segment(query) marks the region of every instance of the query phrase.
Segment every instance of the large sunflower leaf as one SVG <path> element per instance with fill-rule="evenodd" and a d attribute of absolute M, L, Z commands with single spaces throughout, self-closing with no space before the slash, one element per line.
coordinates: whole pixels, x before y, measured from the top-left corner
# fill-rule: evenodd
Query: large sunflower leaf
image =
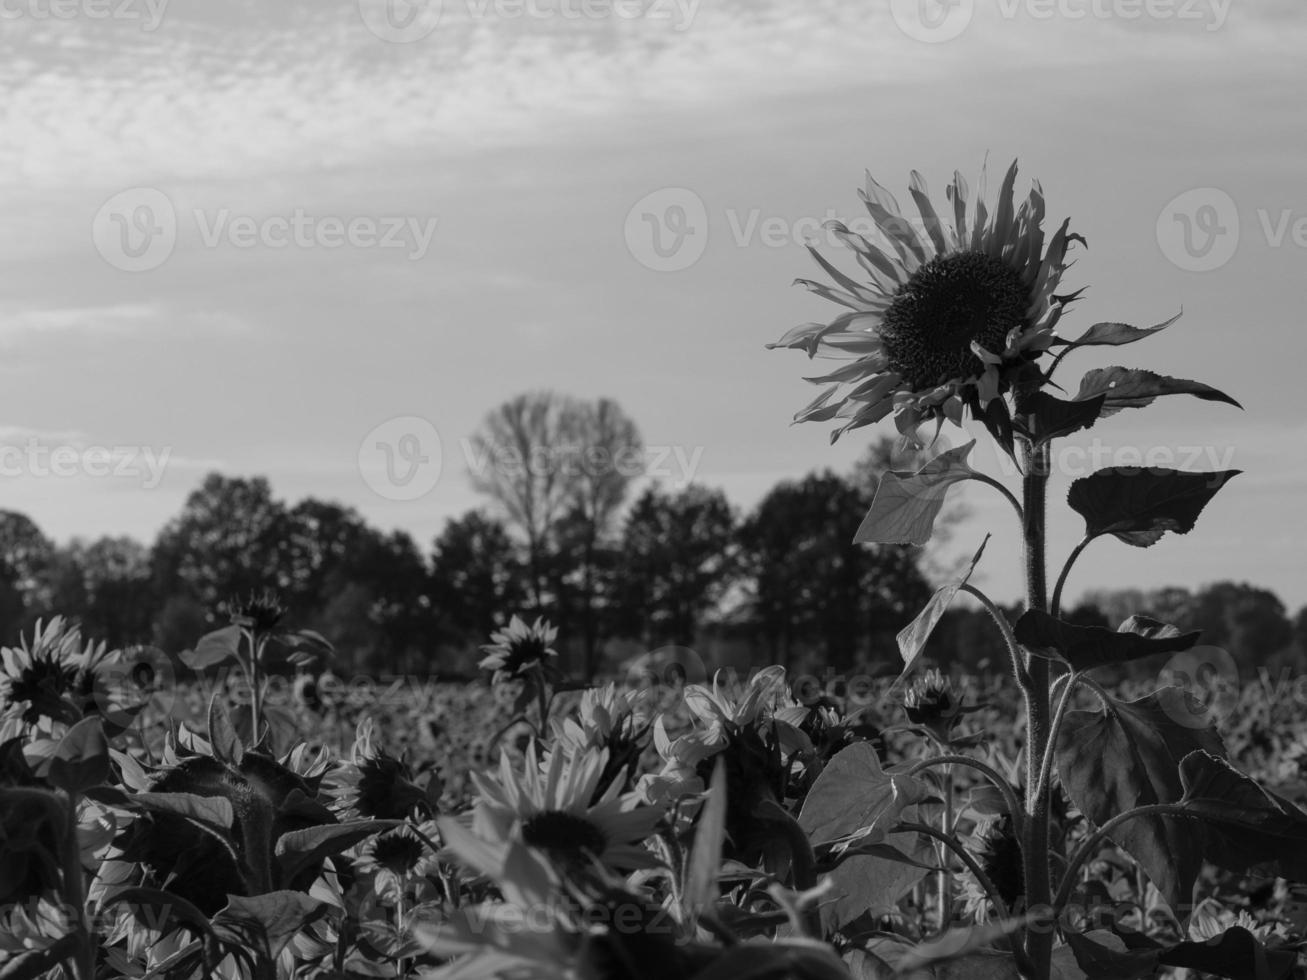
<path fill-rule="evenodd" d="M 1063 661 L 1079 672 L 1124 663 L 1162 653 L 1173 653 L 1187 650 L 1194 646 L 1201 635 L 1198 631 L 1183 633 L 1176 628 L 1144 616 L 1131 616 L 1116 632 L 1105 627 L 1076 625 L 1054 617 L 1038 609 L 1030 609 L 1020 617 L 1014 627 L 1014 634 L 1017 641 L 1035 653 Z"/>
<path fill-rule="evenodd" d="M 1116 366 L 1091 370 L 1083 376 L 1076 400 L 1083 401 L 1105 395 L 1105 399 L 1100 415 L 1106 417 L 1126 408 L 1144 407 L 1159 397 L 1174 394 L 1188 394 L 1203 400 L 1221 402 L 1242 408 L 1239 402 L 1223 392 L 1203 383 L 1161 375 L 1151 371 Z"/>
<path fill-rule="evenodd" d="M 1107 711 L 1069 711 L 1060 732 L 1056 755 L 1061 780 L 1075 806 L 1099 827 L 1122 813 L 1150 804 L 1179 802 L 1185 794 L 1180 775 L 1180 761 L 1194 751 L 1204 751 L 1218 757 L 1226 755 L 1222 740 L 1214 727 L 1193 728 L 1193 716 L 1157 693 L 1129 703 L 1110 699 Z M 1126 820 L 1111 837 L 1136 859 L 1174 910 L 1188 904 L 1205 850 L 1201 836 L 1193 833 L 1193 820 L 1155 816 Z M 1173 688 L 1170 693 L 1188 701 L 1192 696 Z"/>
<path fill-rule="evenodd" d="M 1221 758 L 1203 751 L 1195 751 L 1181 760 L 1180 771 L 1185 807 L 1202 819 L 1208 842 L 1208 860 L 1228 870 L 1307 882 L 1307 814 L 1292 803 L 1265 789 Z"/>
<path fill-rule="evenodd" d="M 841 861 L 823 877 L 831 880 L 833 900 L 822 903 L 820 911 L 823 928 L 831 931 L 866 916 L 877 917 L 896 913 L 898 903 L 928 872 L 925 867 L 933 855 L 933 850 L 916 831 L 890 834 L 883 843 L 897 853 L 891 857 L 867 853 L 855 854 Z"/>
<path fill-rule="evenodd" d="M 683 907 L 688 923 L 695 924 L 703 910 L 710 907 L 718 896 L 718 878 L 726 834 L 725 827 L 727 808 L 727 780 L 724 760 L 719 758 L 711 778 L 707 799 L 696 827 L 688 874 L 683 897 Z"/>
<path fill-rule="evenodd" d="M 1116 467 L 1100 470 L 1073 483 L 1067 497 L 1069 506 L 1085 519 L 1087 538 L 1110 534 L 1132 546 L 1147 547 L 1157 542 L 1167 530 L 1183 535 L 1192 530 L 1203 508 L 1229 480 L 1241 472 L 1237 470 L 1194 473 L 1162 468 Z"/>
<path fill-rule="evenodd" d="M 905 809 L 919 802 L 929 794 L 927 785 L 914 777 L 884 772 L 872 744 L 858 741 L 836 754 L 818 776 L 804 802 L 798 822 L 815 846 L 866 831 L 887 830 L 897 822 Z"/>
<path fill-rule="evenodd" d="M 977 472 L 968 465 L 967 458 L 976 444 L 973 440 L 963 445 L 943 452 L 914 473 L 891 471 L 883 474 L 878 484 L 871 508 L 855 534 L 854 541 L 859 543 L 924 545 L 929 542 L 949 488 L 959 482 L 978 477 Z"/>
<path fill-rule="evenodd" d="M 904 663 L 903 674 L 911 669 L 923 650 L 931 635 L 959 590 L 967 583 L 983 553 L 989 539 L 987 535 L 964 573 L 938 589 L 913 621 L 897 634 L 896 640 Z"/>

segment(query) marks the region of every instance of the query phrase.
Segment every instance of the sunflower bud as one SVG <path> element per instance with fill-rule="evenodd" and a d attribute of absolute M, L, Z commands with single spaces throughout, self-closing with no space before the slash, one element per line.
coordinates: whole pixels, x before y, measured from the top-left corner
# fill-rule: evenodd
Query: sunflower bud
<path fill-rule="evenodd" d="M 904 695 L 903 702 L 907 718 L 911 723 L 925 728 L 942 741 L 946 741 L 953 726 L 963 712 L 962 697 L 953 687 L 950 679 L 936 669 L 932 669 L 923 676 L 915 680 Z"/>

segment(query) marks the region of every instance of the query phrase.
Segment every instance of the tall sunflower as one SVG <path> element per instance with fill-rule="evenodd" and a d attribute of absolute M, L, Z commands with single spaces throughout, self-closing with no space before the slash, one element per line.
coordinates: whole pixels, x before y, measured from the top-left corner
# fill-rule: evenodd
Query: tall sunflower
<path fill-rule="evenodd" d="M 926 181 L 914 170 L 909 188 L 921 218 L 919 229 L 903 212 L 893 195 L 868 175 L 866 190 L 859 193 L 884 242 L 875 243 L 834 221 L 826 227 L 855 253 L 867 280 L 860 282 L 841 272 L 810 246 L 811 254 L 841 288 L 801 279 L 800 285 L 849 309 L 828 323 L 807 323 L 794 328 L 769 348 L 794 348 L 815 356 L 849 359 L 851 363 L 809 381 L 826 386 L 821 395 L 795 416 L 795 421 L 843 421 L 831 436 L 893 416 L 900 433 L 920 444 L 916 429 L 928 421 L 961 423 L 967 411 L 993 429 L 1010 419 L 1000 396 L 1039 379 L 1035 363 L 1054 341 L 1054 330 L 1066 304 L 1079 294 L 1058 295 L 1070 243 L 1084 240 L 1063 224 L 1045 245 L 1045 201 L 1038 181 L 1018 206 L 1014 196 L 1017 167 L 1015 160 L 1004 178 L 994 213 L 986 210 L 983 174 L 973 209 L 966 180 L 957 172 L 947 190 L 952 221 L 942 220 L 932 203 Z"/>

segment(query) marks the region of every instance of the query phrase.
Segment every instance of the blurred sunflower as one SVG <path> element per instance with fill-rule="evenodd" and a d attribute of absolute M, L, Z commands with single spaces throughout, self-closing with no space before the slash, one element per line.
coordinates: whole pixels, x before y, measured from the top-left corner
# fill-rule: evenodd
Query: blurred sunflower
<path fill-rule="evenodd" d="M 600 688 L 588 689 L 582 694 L 575 717 L 553 719 L 554 751 L 572 756 L 594 749 L 607 750 L 608 760 L 595 789 L 596 799 L 617 780 L 623 791 L 631 788 L 643 753 L 649 742 L 648 735 L 652 723 L 649 716 L 647 691 L 621 690 L 612 682 Z"/>
<path fill-rule="evenodd" d="M 228 616 L 232 624 L 257 633 L 268 633 L 277 628 L 287 610 L 274 590 L 266 589 L 260 593 L 252 592 L 244 597 L 234 597 L 222 604 L 222 609 Z"/>
<path fill-rule="evenodd" d="M 354 865 L 359 872 L 373 876 L 372 885 L 374 892 L 380 897 L 392 897 L 402 894 L 410 883 L 424 878 L 438 866 L 438 856 L 429 843 L 439 838 L 435 822 L 428 821 L 415 828 L 406 822 L 373 837 L 360 847 Z"/>
<path fill-rule="evenodd" d="M 517 678 L 530 673 L 546 669 L 558 654 L 551 646 L 557 635 L 557 629 L 540 617 L 530 627 L 519 617 L 514 615 L 507 628 L 491 634 L 491 642 L 481 647 L 486 656 L 477 664 L 481 669 L 490 670 L 496 682 L 507 679 Z"/>
<path fill-rule="evenodd" d="M 542 766 L 534 743 L 527 750 L 522 771 L 515 770 L 507 751 L 501 754 L 499 777 L 475 773 L 472 777 L 479 793 L 474 815 L 474 828 L 481 837 L 493 841 L 516 840 L 548 855 L 559 867 L 578 868 L 597 862 L 604 866 L 625 871 L 656 866 L 657 861 L 641 842 L 650 837 L 665 811 L 661 807 L 642 805 L 634 794 L 624 794 L 616 781 L 595 799 L 595 792 L 608 761 L 607 750 L 590 750 L 570 757 L 562 752 L 552 752 Z"/>
<path fill-rule="evenodd" d="M 926 181 L 914 170 L 909 189 L 921 217 L 922 229 L 915 228 L 892 194 L 868 175 L 866 190 L 859 193 L 884 242 L 877 245 L 836 221 L 825 226 L 855 253 L 868 281 L 859 282 L 840 272 L 810 247 L 814 258 L 842 289 L 803 279 L 798 283 L 850 310 L 827 323 L 807 323 L 793 329 L 769 348 L 791 348 L 852 361 L 834 372 L 807 380 L 830 387 L 794 417 L 796 421 L 845 420 L 832 436 L 894 416 L 899 432 L 917 442 L 916 428 L 929 420 L 961 423 L 965 411 L 987 421 L 994 400 L 1031 378 L 1032 365 L 1050 346 L 1064 306 L 1078 295 L 1057 295 L 1071 241 L 1084 241 L 1064 223 L 1045 246 L 1043 193 L 1037 181 L 1018 207 L 1013 197 L 1018 164 L 1014 161 L 1004 179 L 993 215 L 984 202 L 984 172 L 974 209 L 966 180 L 957 172 L 947 191 L 953 221 L 942 220 L 931 201 Z"/>
<path fill-rule="evenodd" d="M 80 628 L 57 615 L 46 623 L 36 622 L 30 641 L 20 636 L 19 646 L 0 649 L 0 709 L 4 720 L 49 731 L 51 721 L 72 725 L 86 714 L 97 711 L 96 697 L 104 689 L 97 679 L 100 671 L 116 659 L 117 651 L 110 653 L 104 643 L 83 643 Z M 4 727 L 5 739 L 18 734 L 12 723 Z"/>
<path fill-rule="evenodd" d="M 349 762 L 341 762 L 328 776 L 326 789 L 339 810 L 363 817 L 377 819 L 405 819 L 416 811 L 429 818 L 435 814 L 439 793 L 438 782 L 433 794 L 415 784 L 413 771 L 402 759 L 389 755 L 375 742 L 372 718 L 366 718 L 359 723 Z"/>

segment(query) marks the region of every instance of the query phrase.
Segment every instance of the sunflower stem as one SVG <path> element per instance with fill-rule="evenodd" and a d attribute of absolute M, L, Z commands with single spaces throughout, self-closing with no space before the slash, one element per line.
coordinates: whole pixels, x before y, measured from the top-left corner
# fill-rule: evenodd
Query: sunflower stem
<path fill-rule="evenodd" d="M 1040 783 L 1051 732 L 1050 663 L 1044 658 L 1026 655 L 1023 661 L 1031 684 L 1026 690 L 1027 737 L 1026 756 L 1027 815 L 1023 853 L 1027 911 L 1044 914 L 1051 906 L 1052 892 L 1049 856 L 1049 787 Z M 1049 443 L 1021 440 L 1023 482 L 1023 535 L 1027 609 L 1047 612 L 1048 603 L 1046 568 L 1046 498 L 1051 456 Z M 1026 931 L 1026 947 L 1035 980 L 1048 980 L 1055 932 L 1040 923 Z"/>
<path fill-rule="evenodd" d="M 84 873 L 82 869 L 77 817 L 78 793 L 67 792 L 67 815 L 63 848 L 63 887 L 68 913 L 76 917 L 74 926 L 77 944 L 72 955 L 75 980 L 95 980 L 95 946 L 86 913 L 86 897 Z"/>

